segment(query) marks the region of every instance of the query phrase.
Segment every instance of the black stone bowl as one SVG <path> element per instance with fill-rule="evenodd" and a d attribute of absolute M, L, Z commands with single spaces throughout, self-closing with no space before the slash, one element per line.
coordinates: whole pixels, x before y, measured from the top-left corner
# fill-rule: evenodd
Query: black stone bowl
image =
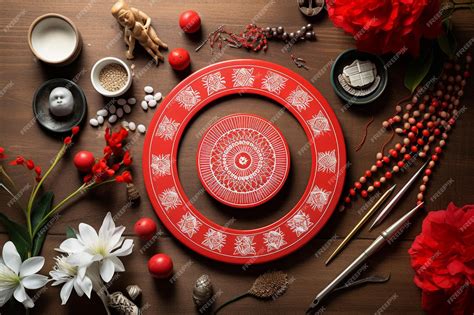
<path fill-rule="evenodd" d="M 83 90 L 75 83 L 69 80 L 61 78 L 55 78 L 57 79 L 52 79 L 45 82 L 37 89 L 33 98 L 33 112 L 37 122 L 44 128 L 55 133 L 65 133 L 70 131 L 75 126 L 80 125 L 86 115 L 87 109 L 87 101 Z M 74 101 L 74 110 L 70 115 L 63 117 L 57 117 L 52 114 L 49 109 L 49 96 L 52 90 L 57 87 L 65 87 L 72 93 Z"/>
<path fill-rule="evenodd" d="M 331 83 L 337 95 L 349 104 L 367 104 L 377 99 L 384 91 L 388 82 L 388 75 L 387 70 L 383 61 L 380 57 L 369 53 L 359 51 L 355 49 L 350 49 L 340 54 L 335 61 L 331 70 Z M 339 82 L 338 75 L 342 73 L 344 67 L 349 65 L 356 59 L 363 61 L 369 60 L 375 64 L 377 71 L 377 75 L 379 75 L 381 80 L 377 88 L 371 93 L 362 97 L 353 96 L 345 91 Z"/>

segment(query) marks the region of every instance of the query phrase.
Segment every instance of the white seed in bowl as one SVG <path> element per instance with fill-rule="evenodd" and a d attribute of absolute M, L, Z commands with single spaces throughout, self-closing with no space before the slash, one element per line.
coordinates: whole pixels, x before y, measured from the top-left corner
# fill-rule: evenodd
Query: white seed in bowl
<path fill-rule="evenodd" d="M 146 111 L 148 109 L 148 105 L 147 101 L 142 101 L 141 104 L 142 109 Z"/>
<path fill-rule="evenodd" d="M 101 126 L 103 124 L 105 119 L 104 118 L 103 116 L 98 116 L 97 119 L 98 122 Z"/>
<path fill-rule="evenodd" d="M 116 112 L 116 114 L 119 118 L 123 117 L 124 113 L 123 109 L 122 108 L 118 108 Z"/>
<path fill-rule="evenodd" d="M 111 115 L 108 120 L 108 122 L 112 124 L 116 122 L 117 120 L 117 115 Z"/>
<path fill-rule="evenodd" d="M 160 101 L 162 98 L 162 94 L 161 92 L 157 92 L 154 96 L 154 98 L 156 101 Z"/>
<path fill-rule="evenodd" d="M 97 111 L 97 115 L 100 116 L 104 116 L 104 117 L 108 115 L 108 111 L 105 109 L 101 109 Z"/>
<path fill-rule="evenodd" d="M 131 111 L 131 107 L 128 105 L 124 105 L 123 107 L 123 111 L 127 114 L 129 114 Z"/>
<path fill-rule="evenodd" d="M 154 99 L 153 95 L 146 95 L 144 98 L 145 101 L 149 101 Z"/>
<path fill-rule="evenodd" d="M 117 100 L 117 104 L 120 106 L 122 106 L 126 104 L 128 102 L 123 98 L 121 98 Z"/>
<path fill-rule="evenodd" d="M 89 122 L 91 126 L 97 127 L 99 124 L 97 120 L 98 119 L 92 118 Z"/>
<path fill-rule="evenodd" d="M 155 100 L 150 100 L 149 102 L 148 100 L 148 105 L 151 109 L 152 108 L 156 107 L 157 103 L 157 101 Z"/>
<path fill-rule="evenodd" d="M 147 93 L 151 93 L 149 94 L 153 93 L 153 87 L 149 86 L 145 86 L 144 89 L 144 91 Z"/>
<path fill-rule="evenodd" d="M 129 98 L 127 101 L 128 104 L 131 105 L 135 105 L 137 101 L 136 98 L 132 97 L 133 98 Z"/>
<path fill-rule="evenodd" d="M 135 131 L 136 127 L 136 124 L 133 122 L 129 122 L 128 127 L 131 131 Z"/>
<path fill-rule="evenodd" d="M 137 127 L 137 129 L 141 134 L 142 132 L 142 134 L 146 132 L 146 128 L 143 124 L 139 124 Z"/>
<path fill-rule="evenodd" d="M 109 113 L 114 114 L 116 111 L 116 106 L 112 104 L 113 105 L 110 105 L 108 109 Z"/>

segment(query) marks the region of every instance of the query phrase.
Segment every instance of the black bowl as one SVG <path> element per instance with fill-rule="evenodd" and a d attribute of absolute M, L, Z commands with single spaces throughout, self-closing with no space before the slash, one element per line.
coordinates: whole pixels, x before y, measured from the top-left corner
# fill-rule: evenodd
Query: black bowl
<path fill-rule="evenodd" d="M 75 83 L 69 80 L 61 78 L 55 78 L 57 79 L 52 79 L 45 82 L 37 89 L 33 98 L 33 112 L 38 123 L 47 130 L 57 133 L 63 133 L 68 132 L 75 126 L 80 125 L 85 116 L 87 111 L 87 101 L 83 90 Z M 52 90 L 57 87 L 65 87 L 72 93 L 74 100 L 74 110 L 70 115 L 63 117 L 57 117 L 51 114 L 49 107 L 49 96 Z"/>

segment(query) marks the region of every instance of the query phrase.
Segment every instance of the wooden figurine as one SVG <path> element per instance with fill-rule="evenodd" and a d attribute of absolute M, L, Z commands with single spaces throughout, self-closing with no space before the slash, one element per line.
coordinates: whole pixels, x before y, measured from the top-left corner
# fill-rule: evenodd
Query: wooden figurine
<path fill-rule="evenodd" d="M 151 55 L 158 65 L 159 60 L 163 61 L 164 57 L 159 50 L 160 46 L 165 49 L 169 48 L 163 41 L 159 39 L 154 28 L 151 25 L 151 18 L 144 12 L 132 7 L 129 7 L 127 3 L 123 0 L 118 0 L 113 6 L 111 10 L 112 15 L 116 18 L 120 25 L 124 27 L 124 40 L 128 47 L 126 54 L 127 59 L 134 59 L 133 51 L 135 47 L 135 42 L 138 41 L 143 48 Z"/>

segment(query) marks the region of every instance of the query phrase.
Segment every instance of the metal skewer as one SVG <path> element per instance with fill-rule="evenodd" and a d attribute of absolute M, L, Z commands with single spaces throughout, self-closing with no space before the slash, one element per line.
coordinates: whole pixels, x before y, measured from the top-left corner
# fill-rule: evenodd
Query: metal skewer
<path fill-rule="evenodd" d="M 322 290 L 317 294 L 305 314 L 313 314 L 318 306 L 326 296 L 330 294 L 338 285 L 341 282 L 355 270 L 371 256 L 386 244 L 388 243 L 392 243 L 405 224 L 416 212 L 423 204 L 422 202 L 411 210 L 385 230 L 377 237 L 367 249 L 363 252 L 330 283 Z"/>
<path fill-rule="evenodd" d="M 423 164 L 423 165 L 410 179 L 393 198 L 381 211 L 376 218 L 372 224 L 369 229 L 369 231 L 380 224 L 385 218 L 393 209 L 398 202 L 406 192 L 409 189 L 416 179 L 422 172 L 425 167 L 428 163 L 428 161 Z"/>
<path fill-rule="evenodd" d="M 324 265 L 328 265 L 330 261 L 337 256 L 337 255 L 345 246 L 359 230 L 372 216 L 379 208 L 382 203 L 386 200 L 393 191 L 397 185 L 394 185 L 384 193 L 371 208 L 344 239 L 330 256 L 326 261 Z"/>

